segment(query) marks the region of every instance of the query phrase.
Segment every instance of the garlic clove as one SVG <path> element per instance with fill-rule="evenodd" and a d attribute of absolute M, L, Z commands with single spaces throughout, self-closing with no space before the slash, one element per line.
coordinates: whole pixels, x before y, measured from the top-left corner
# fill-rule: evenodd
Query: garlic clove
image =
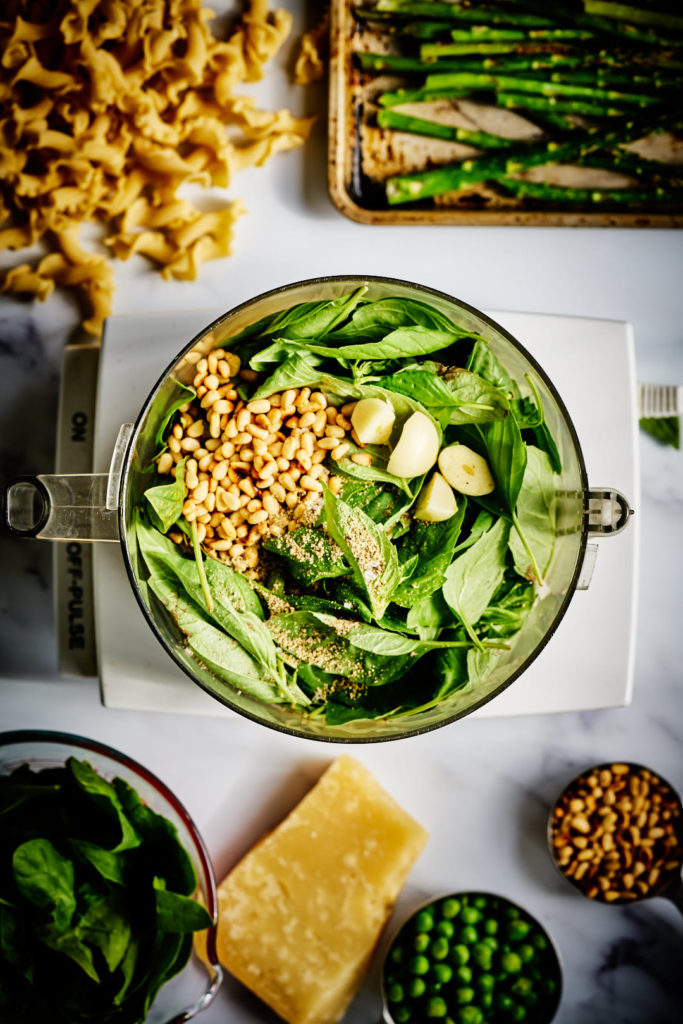
<path fill-rule="evenodd" d="M 446 479 L 436 470 L 422 489 L 415 507 L 414 517 L 419 520 L 432 523 L 444 521 L 452 517 L 458 510 L 457 502 L 452 489 Z"/>
<path fill-rule="evenodd" d="M 387 464 L 387 472 L 406 478 L 411 478 L 427 472 L 435 463 L 438 455 L 440 438 L 436 427 L 430 418 L 422 412 L 416 411 L 406 421 L 402 429 L 401 434 Z"/>
<path fill-rule="evenodd" d="M 466 446 L 456 443 L 442 450 L 438 459 L 439 469 L 447 481 L 455 490 L 467 495 L 476 496 L 482 496 L 491 493 L 495 488 L 495 483 L 486 460 Z"/>
<path fill-rule="evenodd" d="M 352 413 L 351 419 L 352 425 L 360 442 L 364 444 L 386 444 L 389 440 L 395 420 L 395 411 L 389 402 L 378 398 L 366 398 L 358 401 Z"/>

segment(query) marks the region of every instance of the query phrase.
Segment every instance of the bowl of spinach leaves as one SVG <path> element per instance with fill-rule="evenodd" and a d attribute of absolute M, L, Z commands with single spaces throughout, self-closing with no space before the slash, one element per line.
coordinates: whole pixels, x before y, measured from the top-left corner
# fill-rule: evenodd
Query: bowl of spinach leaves
<path fill-rule="evenodd" d="M 222 978 L 215 953 L 216 892 L 211 862 L 195 825 L 173 793 L 149 771 L 125 755 L 94 740 L 54 732 L 28 731 L 0 734 L 0 1018 L 7 1024 L 37 1024 L 47 1020 L 60 1024 L 137 1024 L 147 1019 L 162 1023 L 189 1019 L 211 1002 Z M 206 934 L 206 964 L 191 956 L 195 934 Z"/>
<path fill-rule="evenodd" d="M 163 374 L 136 423 L 126 457 L 120 492 L 120 525 L 127 570 L 141 608 L 162 645 L 193 680 L 220 702 L 257 722 L 296 735 L 334 741 L 363 742 L 396 739 L 442 726 L 472 712 L 514 682 L 551 638 L 575 592 L 586 546 L 588 486 L 580 443 L 568 413 L 552 381 L 519 342 L 487 316 L 452 297 L 423 286 L 385 278 L 331 277 L 294 284 L 260 295 L 225 314 L 194 339 Z M 232 381 L 219 376 L 210 384 L 233 398 L 232 410 L 269 397 L 281 405 L 296 388 L 320 395 L 337 412 L 372 396 L 390 409 L 392 432 L 387 443 L 355 447 L 356 456 L 329 463 L 337 487 L 321 485 L 316 515 L 293 529 L 293 545 L 265 535 L 260 550 L 269 552 L 261 568 L 241 573 L 226 553 L 204 544 L 188 511 L 189 458 L 198 455 L 200 471 L 228 432 L 209 436 L 208 421 L 180 452 L 178 438 L 218 397 L 197 386 L 197 370 L 217 351 L 237 358 L 241 370 Z M 486 463 L 493 484 L 486 494 L 457 493 L 457 511 L 444 521 L 425 521 L 418 515 L 433 471 L 399 477 L 390 459 L 407 421 L 418 414 L 429 422 L 440 453 L 462 444 Z M 379 552 L 372 573 L 358 559 L 358 543 Z M 214 503 L 199 522 L 220 522 Z"/>

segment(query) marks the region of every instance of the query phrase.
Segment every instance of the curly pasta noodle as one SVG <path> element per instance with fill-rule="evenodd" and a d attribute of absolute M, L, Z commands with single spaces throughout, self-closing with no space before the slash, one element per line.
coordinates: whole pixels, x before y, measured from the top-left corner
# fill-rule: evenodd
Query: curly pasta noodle
<path fill-rule="evenodd" d="M 268 0 L 248 0 L 240 22 L 226 41 L 215 39 L 206 23 L 213 15 L 196 0 L 5 0 L 0 9 L 0 249 L 21 249 L 42 240 L 51 251 L 33 264 L 23 263 L 0 275 L 0 291 L 31 294 L 43 301 L 57 285 L 73 289 L 90 305 L 83 327 L 97 336 L 111 308 L 114 289 L 113 269 L 106 256 L 85 250 L 79 242 L 80 225 L 88 220 L 108 225 L 104 243 L 118 259 L 139 252 L 159 265 L 163 278 L 193 280 L 201 262 L 230 255 L 235 221 L 244 210 L 239 200 L 207 214 L 177 194 L 182 183 L 227 187 L 235 170 L 264 163 L 270 156 L 302 144 L 313 122 L 295 117 L 287 110 L 272 112 L 257 109 L 253 98 L 234 94 L 239 84 L 262 79 L 266 62 L 277 52 L 291 29 L 291 16 L 284 10 L 269 11 Z"/>

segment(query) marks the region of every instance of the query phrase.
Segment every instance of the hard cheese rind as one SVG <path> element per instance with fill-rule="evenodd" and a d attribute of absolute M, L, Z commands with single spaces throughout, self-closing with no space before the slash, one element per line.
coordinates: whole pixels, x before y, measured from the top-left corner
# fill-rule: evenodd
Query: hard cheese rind
<path fill-rule="evenodd" d="M 284 821 L 245 856 L 219 887 L 218 955 L 222 964 L 290 1024 L 330 1024 L 340 1019 L 363 978 L 376 942 L 409 872 L 426 841 L 427 833 L 384 791 L 363 765 L 343 755 L 331 765 L 317 784 Z"/>

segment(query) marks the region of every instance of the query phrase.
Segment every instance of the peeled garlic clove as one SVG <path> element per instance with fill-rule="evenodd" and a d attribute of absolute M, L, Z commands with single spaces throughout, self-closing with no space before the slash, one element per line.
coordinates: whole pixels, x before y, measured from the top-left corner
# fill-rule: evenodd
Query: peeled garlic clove
<path fill-rule="evenodd" d="M 429 480 L 422 488 L 415 508 L 414 517 L 419 520 L 427 522 L 440 522 L 451 518 L 457 511 L 457 502 L 451 487 L 439 472 L 435 471 Z"/>
<path fill-rule="evenodd" d="M 406 421 L 402 429 L 401 434 L 388 462 L 387 471 L 395 475 L 406 478 L 411 478 L 427 472 L 435 464 L 438 454 L 440 441 L 438 431 L 431 419 L 422 412 L 416 411 Z"/>
<path fill-rule="evenodd" d="M 390 403 L 378 398 L 367 398 L 359 400 L 352 413 L 351 419 L 352 425 L 360 442 L 364 444 L 386 444 L 389 440 L 395 419 L 395 413 Z"/>
<path fill-rule="evenodd" d="M 440 471 L 451 486 L 456 490 L 464 494 L 475 496 L 480 496 L 491 493 L 496 487 L 488 465 L 484 458 L 464 445 L 455 443 L 442 450 L 439 456 L 438 462 Z"/>

